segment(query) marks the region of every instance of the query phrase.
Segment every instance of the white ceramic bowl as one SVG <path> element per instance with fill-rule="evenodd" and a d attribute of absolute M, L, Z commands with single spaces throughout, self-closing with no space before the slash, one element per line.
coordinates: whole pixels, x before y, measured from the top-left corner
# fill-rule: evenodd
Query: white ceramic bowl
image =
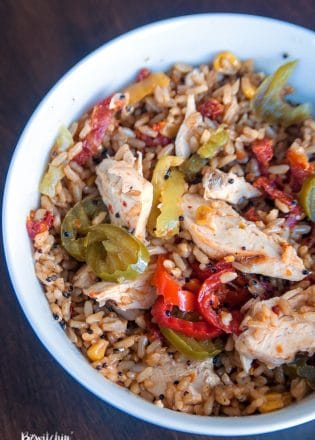
<path fill-rule="evenodd" d="M 256 67 L 269 72 L 283 62 L 282 53 L 288 53 L 291 59 L 299 58 L 300 62 L 292 81 L 298 90 L 297 98 L 303 101 L 315 99 L 315 66 L 313 58 L 315 46 L 315 34 L 308 30 L 283 22 L 253 16 L 226 14 L 205 14 L 172 19 L 149 25 L 128 33 L 106 44 L 81 61 L 56 84 L 39 105 L 26 126 L 16 148 L 7 177 L 3 207 L 3 238 L 8 267 L 14 288 L 22 308 L 37 335 L 52 355 L 75 379 L 100 398 L 118 408 L 146 421 L 169 428 L 198 434 L 227 435 L 247 435 L 267 432 L 290 427 L 313 419 L 315 415 L 315 396 L 310 396 L 300 403 L 270 414 L 236 418 L 203 417 L 183 414 L 159 408 L 106 380 L 91 367 L 53 319 L 41 287 L 34 273 L 31 245 L 26 232 L 25 219 L 30 210 L 37 206 L 39 198 L 37 189 L 52 144 L 61 124 L 68 124 L 75 120 L 96 101 L 119 88 L 134 77 L 136 71 L 143 66 L 161 70 L 178 61 L 196 64 L 209 61 L 214 54 L 222 50 L 230 50 L 242 58 L 254 58 Z"/>

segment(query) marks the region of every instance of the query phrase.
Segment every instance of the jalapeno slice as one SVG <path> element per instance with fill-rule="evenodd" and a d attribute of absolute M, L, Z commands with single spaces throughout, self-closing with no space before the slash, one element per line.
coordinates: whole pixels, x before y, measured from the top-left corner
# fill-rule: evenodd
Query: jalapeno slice
<path fill-rule="evenodd" d="M 105 281 L 120 282 L 127 280 L 135 279 L 138 275 L 146 270 L 150 257 L 147 249 L 144 244 L 135 237 L 122 228 L 111 224 L 102 224 L 90 227 L 84 243 L 86 250 L 86 262 L 93 270 L 98 277 Z"/>
<path fill-rule="evenodd" d="M 79 261 L 85 261 L 86 253 L 85 238 L 92 223 L 92 219 L 101 212 L 107 212 L 106 208 L 101 198 L 97 198 L 90 196 L 75 204 L 67 213 L 61 225 L 61 238 L 62 244 L 66 251 L 73 257 Z"/>
<path fill-rule="evenodd" d="M 172 330 L 164 327 L 159 327 L 162 334 L 172 346 L 176 348 L 180 352 L 190 359 L 197 360 L 203 360 L 210 357 L 214 357 L 222 351 L 222 344 L 220 344 L 219 340 L 215 341 L 216 342 L 210 340 L 198 341 L 192 337 L 188 337 Z"/>

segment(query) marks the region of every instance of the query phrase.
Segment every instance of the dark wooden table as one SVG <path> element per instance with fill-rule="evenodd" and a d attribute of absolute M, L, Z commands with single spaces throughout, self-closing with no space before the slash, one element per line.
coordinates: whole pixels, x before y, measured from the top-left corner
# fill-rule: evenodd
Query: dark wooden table
<path fill-rule="evenodd" d="M 173 16 L 204 12 L 241 12 L 269 16 L 293 22 L 314 29 L 315 0 L 277 0 L 261 2 L 257 0 L 150 0 L 135 0 L 131 1 L 113 0 L 0 0 L 0 143 L 1 147 L 0 176 L 0 188 L 3 189 L 6 171 L 15 145 L 23 127 L 40 100 L 61 75 L 88 53 L 112 38 L 131 29 L 153 21 Z M 8 278 L 4 260 L 0 266 L 0 373 L 0 439 L 13 440 L 22 438 L 21 431 L 41 435 L 47 431 L 51 434 L 55 433 L 72 434 L 71 440 L 176 439 L 187 440 L 201 437 L 183 434 L 159 428 L 131 417 L 102 402 L 79 385 L 56 363 L 42 346 L 28 324 L 17 302 Z M 315 421 L 293 429 L 258 437 L 265 439 L 293 439 L 310 440 L 315 438 Z"/>

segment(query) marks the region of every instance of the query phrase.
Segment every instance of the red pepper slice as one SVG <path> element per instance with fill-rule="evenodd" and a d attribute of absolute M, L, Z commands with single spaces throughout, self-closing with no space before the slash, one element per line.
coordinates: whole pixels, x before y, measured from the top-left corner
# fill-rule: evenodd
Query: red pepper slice
<path fill-rule="evenodd" d="M 266 137 L 264 138 L 259 140 L 255 140 L 252 145 L 252 150 L 256 157 L 262 169 L 263 170 L 264 170 L 268 167 L 271 160 L 273 156 L 273 143 L 271 139 Z"/>
<path fill-rule="evenodd" d="M 161 295 L 164 297 L 165 303 L 169 304 L 173 306 L 178 306 L 181 311 L 189 312 L 195 310 L 197 305 L 196 299 L 196 295 L 189 291 L 183 290 L 180 284 L 172 275 L 168 273 L 163 264 L 166 258 L 164 255 L 159 255 L 157 262 L 156 273 L 155 271 L 154 281 L 153 281 L 159 295 Z"/>
<path fill-rule="evenodd" d="M 226 333 L 237 333 L 239 326 L 241 318 L 241 314 L 237 311 L 228 312 L 232 315 L 228 324 L 224 323 L 221 317 L 215 310 L 221 303 L 218 291 L 222 285 L 220 278 L 223 273 L 230 271 L 230 268 L 226 267 L 222 267 L 217 273 L 213 273 L 203 284 L 199 292 L 198 297 L 198 308 L 199 312 L 203 317 L 207 321 L 212 325 L 220 329 Z M 227 288 L 226 286 L 225 286 L 225 293 Z"/>
<path fill-rule="evenodd" d="M 54 220 L 54 216 L 53 215 L 50 211 L 46 211 L 46 212 L 44 216 L 41 220 L 34 220 L 34 211 L 31 211 L 30 215 L 27 219 L 26 224 L 27 231 L 30 238 L 34 239 L 36 235 L 50 229 L 52 225 Z"/>
<path fill-rule="evenodd" d="M 197 110 L 201 113 L 203 117 L 208 117 L 209 119 L 216 120 L 224 113 L 224 106 L 217 99 L 213 98 L 212 98 L 207 101 L 198 105 Z"/>
<path fill-rule="evenodd" d="M 199 340 L 211 339 L 216 337 L 221 334 L 221 330 L 211 325 L 205 321 L 196 321 L 198 322 L 187 321 L 183 319 L 172 316 L 172 312 L 173 306 L 165 303 L 162 297 L 159 297 L 151 309 L 151 313 L 153 317 L 159 325 L 182 333 L 187 336 L 195 338 Z"/>
<path fill-rule="evenodd" d="M 112 98 L 112 94 L 93 107 L 92 112 L 90 118 L 91 131 L 88 133 L 83 142 L 83 147 L 81 151 L 74 159 L 79 165 L 84 165 L 87 161 L 92 155 L 96 154 L 108 127 L 114 120 L 114 115 L 117 109 L 108 109 Z"/>

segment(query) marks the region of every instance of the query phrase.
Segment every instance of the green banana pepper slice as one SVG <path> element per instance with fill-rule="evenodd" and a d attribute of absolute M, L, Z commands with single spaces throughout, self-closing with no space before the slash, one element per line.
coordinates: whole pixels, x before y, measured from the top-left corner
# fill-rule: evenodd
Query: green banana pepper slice
<path fill-rule="evenodd" d="M 93 270 L 98 277 L 105 281 L 120 282 L 127 280 L 135 279 L 138 275 L 146 270 L 150 257 L 147 249 L 142 242 L 122 228 L 111 224 L 101 224 L 90 227 L 84 243 L 86 248 L 86 262 Z"/>
<path fill-rule="evenodd" d="M 229 138 L 229 134 L 227 130 L 225 130 L 224 126 L 221 125 L 211 136 L 208 142 L 203 145 L 199 148 L 197 152 L 200 157 L 204 159 L 211 159 L 218 153 L 219 149 L 225 145 L 228 142 Z"/>
<path fill-rule="evenodd" d="M 174 168 L 170 173 L 169 178 L 163 183 L 161 193 L 160 204 L 160 214 L 157 218 L 155 236 L 161 238 L 167 238 L 171 237 L 179 232 L 179 218 L 182 213 L 181 203 L 181 198 L 187 187 L 183 174 Z"/>
<path fill-rule="evenodd" d="M 97 198 L 90 196 L 75 204 L 67 213 L 61 225 L 61 242 L 66 251 L 73 257 L 79 261 L 85 261 L 86 255 L 85 237 L 91 225 L 91 220 L 97 215 L 102 212 L 108 212 L 101 198 Z"/>
<path fill-rule="evenodd" d="M 310 387 L 314 390 L 315 390 L 315 367 L 307 364 L 307 358 L 297 358 L 295 361 L 288 364 L 284 365 L 284 371 L 287 376 L 292 379 L 298 376 L 305 379 Z"/>
<path fill-rule="evenodd" d="M 163 335 L 171 345 L 188 358 L 194 360 L 204 360 L 210 357 L 214 357 L 222 351 L 223 347 L 219 339 L 214 342 L 210 340 L 202 341 L 197 341 L 196 339 L 189 337 L 183 335 L 170 329 L 164 327 L 160 327 L 160 330 Z"/>
<path fill-rule="evenodd" d="M 161 237 L 174 235 L 178 229 L 178 218 L 180 214 L 178 207 L 180 203 L 174 203 L 183 193 L 185 189 L 185 182 L 178 171 L 173 169 L 172 167 L 176 167 L 182 164 L 184 159 L 182 157 L 172 156 L 165 156 L 160 158 L 155 167 L 151 181 L 153 186 L 153 199 L 152 208 L 148 222 L 148 228 L 151 234 Z M 163 207 L 160 208 L 160 203 Z"/>
<path fill-rule="evenodd" d="M 266 78 L 265 79 L 258 88 L 252 102 L 252 108 L 256 115 L 262 119 L 272 123 L 276 123 L 281 124 L 287 127 L 291 125 L 299 123 L 306 119 L 310 114 L 310 108 L 309 104 L 304 104 L 293 107 L 287 102 L 282 99 L 281 92 L 294 69 L 298 61 L 291 61 L 281 66 L 271 75 Z"/>
<path fill-rule="evenodd" d="M 213 133 L 208 142 L 201 146 L 196 153 L 192 154 L 179 168 L 184 175 L 187 182 L 193 183 L 201 172 L 203 167 L 208 164 L 208 160 L 213 158 L 219 151 L 229 140 L 229 134 L 222 124 L 217 130 Z"/>
<path fill-rule="evenodd" d="M 180 166 L 180 170 L 184 175 L 186 179 L 186 181 L 190 183 L 194 182 L 196 178 L 201 171 L 204 166 L 208 163 L 208 159 L 201 158 L 198 153 L 196 153 L 191 156 Z"/>
<path fill-rule="evenodd" d="M 303 210 L 307 216 L 311 221 L 315 222 L 315 174 L 305 179 L 303 183 L 302 188 L 299 195 L 299 200 Z"/>

